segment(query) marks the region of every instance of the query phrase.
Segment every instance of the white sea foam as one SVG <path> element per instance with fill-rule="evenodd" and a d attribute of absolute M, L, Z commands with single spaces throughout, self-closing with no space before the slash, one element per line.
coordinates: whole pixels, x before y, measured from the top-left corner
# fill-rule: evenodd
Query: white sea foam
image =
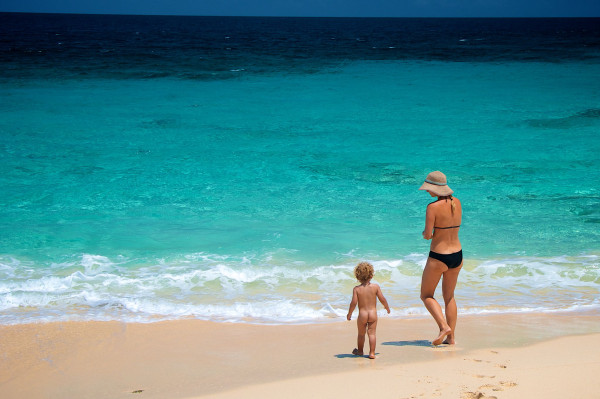
<path fill-rule="evenodd" d="M 44 266 L 16 259 L 0 259 L 0 323 L 6 324 L 57 320 L 125 320 L 145 322 L 180 318 L 263 323 L 300 323 L 339 320 L 345 317 L 352 288 L 356 283 L 352 273 L 357 260 L 337 264 L 309 266 L 297 260 L 278 264 L 272 254 L 258 258 L 254 256 L 232 257 L 199 253 L 176 258 L 142 262 L 120 258 L 115 261 L 104 256 L 87 254 L 76 260 Z M 572 311 L 600 307 L 600 268 L 598 255 L 585 254 L 580 256 L 540 257 L 517 257 L 466 261 L 460 276 L 455 297 L 463 314 Z M 419 288 L 422 269 L 426 259 L 426 254 L 410 254 L 400 259 L 372 259 L 376 272 L 374 281 L 378 282 L 392 307 L 392 317 L 423 316 L 426 312 L 419 299 Z"/>

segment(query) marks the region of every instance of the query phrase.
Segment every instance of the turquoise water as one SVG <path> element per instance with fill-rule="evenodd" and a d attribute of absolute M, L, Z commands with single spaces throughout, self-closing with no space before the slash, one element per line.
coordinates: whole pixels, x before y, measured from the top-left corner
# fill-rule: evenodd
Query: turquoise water
<path fill-rule="evenodd" d="M 600 157 L 600 64 L 581 62 L 550 63 L 389 61 L 350 61 L 313 73 L 277 73 L 218 80 L 143 79 L 13 80 L 0 82 L 0 182 L 0 323 L 76 319 L 119 319 L 143 321 L 190 317 L 223 321 L 296 322 L 336 320 L 345 315 L 353 281 L 352 268 L 360 259 L 374 262 L 377 276 L 396 316 L 426 314 L 419 300 L 420 276 L 429 244 L 421 238 L 428 195 L 417 190 L 428 171 L 443 170 L 465 210 L 460 234 L 466 260 L 457 291 L 460 310 L 469 313 L 572 310 L 600 306 Z"/>

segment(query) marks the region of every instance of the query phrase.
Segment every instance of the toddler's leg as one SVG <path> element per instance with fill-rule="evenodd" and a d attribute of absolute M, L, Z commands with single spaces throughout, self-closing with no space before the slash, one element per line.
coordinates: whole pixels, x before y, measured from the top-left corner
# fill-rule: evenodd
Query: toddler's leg
<path fill-rule="evenodd" d="M 369 322 L 367 326 L 367 333 L 369 337 L 369 341 L 370 349 L 369 358 L 371 359 L 375 359 L 376 336 L 376 331 L 377 321 L 376 319 L 375 321 Z"/>
<path fill-rule="evenodd" d="M 353 352 L 353 354 L 362 356 L 364 354 L 364 350 L 365 336 L 367 328 L 367 319 L 363 314 L 363 318 L 359 313 L 357 320 L 357 327 L 358 331 L 357 340 L 357 348 Z"/>

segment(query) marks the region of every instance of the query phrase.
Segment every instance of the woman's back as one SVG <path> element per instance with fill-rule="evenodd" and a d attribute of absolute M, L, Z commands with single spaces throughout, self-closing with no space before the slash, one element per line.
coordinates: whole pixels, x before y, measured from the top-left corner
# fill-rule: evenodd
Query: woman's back
<path fill-rule="evenodd" d="M 453 253 L 461 250 L 461 244 L 459 240 L 458 234 L 462 220 L 462 207 L 460 202 L 457 198 L 452 197 L 448 198 L 442 198 L 430 204 L 427 210 L 428 213 L 433 213 L 433 218 L 434 232 L 430 248 L 432 251 L 443 254 Z"/>

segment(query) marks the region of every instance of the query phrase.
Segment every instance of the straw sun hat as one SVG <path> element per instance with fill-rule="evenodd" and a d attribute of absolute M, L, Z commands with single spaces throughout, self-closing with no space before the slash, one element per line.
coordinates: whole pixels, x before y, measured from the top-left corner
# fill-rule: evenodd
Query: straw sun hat
<path fill-rule="evenodd" d="M 437 196 L 447 196 L 452 194 L 453 190 L 448 186 L 446 177 L 441 171 L 435 171 L 428 174 L 425 181 L 419 189 L 420 190 L 425 190 L 430 192 Z"/>

